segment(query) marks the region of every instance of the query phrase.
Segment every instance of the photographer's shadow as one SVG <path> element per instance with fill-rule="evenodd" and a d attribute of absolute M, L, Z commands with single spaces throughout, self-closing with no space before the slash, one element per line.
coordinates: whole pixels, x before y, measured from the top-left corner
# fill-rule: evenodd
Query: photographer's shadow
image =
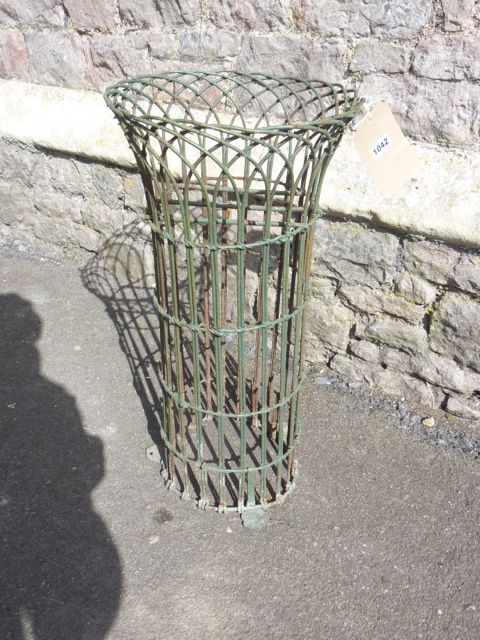
<path fill-rule="evenodd" d="M 75 400 L 65 389 L 42 376 L 36 343 L 40 336 L 42 323 L 29 301 L 15 294 L 0 295 L 0 494 L 0 637 L 5 640 L 102 640 L 113 622 L 119 605 L 122 580 L 119 556 L 104 523 L 93 509 L 90 494 L 105 474 L 101 439 L 85 433 Z"/>

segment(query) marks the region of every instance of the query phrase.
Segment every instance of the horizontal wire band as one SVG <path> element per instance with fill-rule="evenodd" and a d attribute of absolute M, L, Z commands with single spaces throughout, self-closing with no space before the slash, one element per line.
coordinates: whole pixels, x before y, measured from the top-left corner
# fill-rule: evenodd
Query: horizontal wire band
<path fill-rule="evenodd" d="M 224 337 L 228 335 L 236 335 L 243 333 L 251 332 L 260 330 L 264 328 L 269 328 L 290 320 L 302 312 L 309 303 L 310 298 L 305 299 L 304 303 L 298 306 L 295 310 L 290 313 L 275 319 L 252 325 L 227 329 L 219 329 L 199 324 L 189 323 L 173 316 L 161 305 L 156 295 L 153 295 L 153 301 L 154 305 L 161 317 L 165 319 L 170 323 L 176 326 L 198 333 L 207 333 L 213 336 Z"/>
<path fill-rule="evenodd" d="M 219 178 L 223 176 L 210 177 L 206 176 L 204 185 L 191 180 L 187 182 L 179 180 L 175 182 L 175 190 L 182 191 L 186 186 L 189 191 L 201 191 L 210 195 L 216 193 L 221 195 L 226 194 L 234 194 L 243 195 L 245 191 L 243 187 L 233 187 L 226 185 L 218 185 Z M 275 192 L 276 197 L 278 198 L 292 195 L 292 191 L 285 189 L 285 182 L 270 179 L 269 184 L 277 185 Z M 269 195 L 269 190 L 265 188 L 260 189 L 252 188 L 248 188 L 248 195 L 255 197 Z M 230 178 L 237 181 L 242 181 L 249 178 L 248 177 L 236 175 L 230 175 Z M 305 190 L 301 188 L 297 187 L 295 191 L 294 195 L 299 197 L 305 194 Z M 280 185 L 285 190 L 279 189 Z"/>
<path fill-rule="evenodd" d="M 192 411 L 201 413 L 205 416 L 233 419 L 237 420 L 271 413 L 275 410 L 286 406 L 298 394 L 301 389 L 303 380 L 303 376 L 298 379 L 298 384 L 294 387 L 292 391 L 279 402 L 273 405 L 252 412 L 236 413 L 232 413 L 210 410 L 194 404 L 187 401 L 182 398 L 179 393 L 173 391 L 160 372 L 157 373 L 162 388 L 178 407 Z"/>
<path fill-rule="evenodd" d="M 183 246 L 187 248 L 195 248 L 212 251 L 233 251 L 244 250 L 271 245 L 287 243 L 296 236 L 302 233 L 306 233 L 310 227 L 314 225 L 317 219 L 321 216 L 321 212 L 316 212 L 307 223 L 298 223 L 298 226 L 284 233 L 277 236 L 249 243 L 240 243 L 229 245 L 227 244 L 195 242 L 174 237 L 167 231 L 150 220 L 148 221 L 152 230 L 162 238 L 173 244 Z"/>
<path fill-rule="evenodd" d="M 240 221 L 236 218 L 217 217 L 215 220 L 216 225 L 221 226 L 225 225 L 232 226 L 243 224 L 247 227 L 249 226 L 264 227 L 265 223 L 259 220 L 253 220 L 246 218 Z M 203 226 L 208 226 L 210 222 L 207 217 L 199 216 L 191 216 L 190 220 L 191 224 L 199 224 Z M 286 222 L 282 221 L 270 220 L 270 227 L 275 227 L 275 228 L 287 226 Z M 289 222 L 288 227 L 296 228 L 304 224 L 303 223 L 293 222 Z M 173 217 L 171 221 L 175 224 L 183 224 L 183 219 Z M 216 207 L 219 209 L 226 209 L 232 211 L 231 205 L 223 207 Z M 291 210 L 295 212 L 296 207 Z"/>
<path fill-rule="evenodd" d="M 242 475 L 254 471 L 259 471 L 263 469 L 267 469 L 277 465 L 290 455 L 294 450 L 298 443 L 298 435 L 294 437 L 291 444 L 282 456 L 276 458 L 270 462 L 264 465 L 252 467 L 239 468 L 233 469 L 228 467 L 224 467 L 205 462 L 198 464 L 198 460 L 182 454 L 169 441 L 162 427 L 160 427 L 160 432 L 164 439 L 164 443 L 173 454 L 184 463 L 189 463 L 193 465 L 201 471 L 214 472 L 229 474 L 237 474 Z"/>
<path fill-rule="evenodd" d="M 290 207 L 283 205 L 252 204 L 248 204 L 248 210 L 261 212 L 265 212 L 266 210 L 277 213 L 284 213 L 289 210 L 293 213 L 311 213 L 311 208 L 306 209 L 305 207 L 299 206 L 294 206 Z M 229 201 L 223 202 L 219 201 L 215 203 L 214 208 L 221 210 L 225 209 L 236 210 L 237 206 L 237 201 Z M 191 201 L 185 201 L 189 207 L 200 207 L 204 208 L 206 206 L 204 200 Z M 167 199 L 168 204 L 180 207 L 184 203 L 176 199 Z"/>

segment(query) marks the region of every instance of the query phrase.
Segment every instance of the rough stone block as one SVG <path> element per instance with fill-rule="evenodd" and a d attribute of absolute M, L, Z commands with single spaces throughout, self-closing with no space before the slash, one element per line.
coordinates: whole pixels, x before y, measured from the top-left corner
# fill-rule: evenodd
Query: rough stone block
<path fill-rule="evenodd" d="M 86 180 L 85 189 L 85 194 L 92 190 L 94 199 L 98 199 L 109 208 L 120 208 L 123 204 L 123 180 L 121 175 L 112 168 L 100 165 L 84 165 L 84 169 L 91 175 L 90 181 Z"/>
<path fill-rule="evenodd" d="M 358 285 L 342 285 L 338 294 L 341 300 L 348 306 L 360 311 L 369 315 L 386 314 L 401 318 L 412 324 L 418 324 L 424 317 L 426 312 L 423 307 L 408 301 L 404 298 L 393 293 L 392 291 L 366 287 Z"/>
<path fill-rule="evenodd" d="M 480 375 L 470 370 L 461 367 L 452 360 L 428 351 L 419 355 L 414 355 L 386 347 L 378 351 L 378 362 L 391 370 L 397 370 L 447 390 L 471 395 L 471 394 L 480 390 Z"/>
<path fill-rule="evenodd" d="M 81 223 L 82 219 L 81 209 L 83 201 L 82 196 L 71 196 L 61 193 L 49 191 L 41 191 L 35 190 L 33 194 L 33 199 L 36 211 L 43 217 L 51 217 L 59 219 L 70 220 Z"/>
<path fill-rule="evenodd" d="M 370 34 L 370 27 L 368 18 L 364 13 L 361 1 L 345 2 L 338 0 L 326 0 L 320 3 L 313 0 L 293 0 L 291 4 L 294 23 L 298 30 L 316 33 L 326 37 L 335 36 L 345 37 L 358 36 L 366 36 Z"/>
<path fill-rule="evenodd" d="M 322 344 L 335 351 L 345 352 L 347 348 L 354 315 L 352 311 L 344 306 L 334 297 L 335 285 L 327 279 L 321 279 L 313 278 L 312 287 L 312 294 L 313 298 L 309 304 L 307 326 L 308 332 Z"/>
<path fill-rule="evenodd" d="M 430 11 L 430 4 L 426 2 L 419 2 L 415 0 L 392 0 L 388 2 L 380 2 L 374 0 L 343 2 L 339 0 L 326 0 L 320 3 L 313 0 L 295 0 L 291 3 L 294 22 L 298 29 L 315 32 L 323 36 L 336 36 L 345 37 L 375 35 L 401 39 L 409 38 L 413 36 L 428 23 Z"/>
<path fill-rule="evenodd" d="M 25 42 L 22 32 L 16 29 L 0 31 L 0 49 L 1 53 L 0 60 L 0 77 L 5 78 L 27 79 L 28 75 L 28 71 L 27 54 Z"/>
<path fill-rule="evenodd" d="M 175 2 L 162 2 L 158 3 L 162 18 L 163 24 L 166 28 L 171 27 L 187 25 L 193 26 L 200 17 L 201 9 L 200 0 L 175 0 Z"/>
<path fill-rule="evenodd" d="M 424 39 L 420 42 L 415 50 L 413 64 L 413 71 L 417 74 L 435 80 L 480 80 L 480 62 L 478 52 L 478 36 L 454 36 L 447 38 L 437 35 L 428 39 Z"/>
<path fill-rule="evenodd" d="M 215 60 L 228 58 L 236 55 L 238 51 L 240 43 L 240 34 L 223 31 L 210 31 L 202 30 L 200 31 L 187 31 L 180 33 L 179 40 L 179 52 L 181 57 L 195 60 L 200 59 Z"/>
<path fill-rule="evenodd" d="M 290 27 L 289 16 L 290 3 L 289 0 L 263 0 L 261 4 L 253 0 L 243 0 L 240 2 L 237 0 L 213 0 L 210 9 L 210 18 L 213 24 L 219 28 L 252 30 L 257 31 L 284 31 Z"/>
<path fill-rule="evenodd" d="M 71 192 L 79 196 L 81 185 L 78 176 L 74 170 L 71 160 L 67 160 L 58 156 L 51 156 L 35 150 L 24 148 L 18 148 L 18 152 L 15 155 L 15 162 L 17 162 L 18 171 L 16 179 L 24 184 L 35 189 L 43 189 L 47 190 L 56 189 L 63 191 L 61 179 L 66 176 L 72 185 L 77 185 L 76 190 Z"/>
<path fill-rule="evenodd" d="M 112 238 L 107 238 L 106 242 L 101 246 L 97 253 L 97 259 L 104 269 L 113 274 L 121 281 L 125 282 L 125 275 L 132 282 L 137 282 L 147 286 L 155 286 L 153 253 L 150 238 L 146 239 L 141 230 L 137 228 L 130 228 L 127 232 L 116 235 Z"/>
<path fill-rule="evenodd" d="M 391 38 L 408 39 L 416 35 L 420 30 L 426 26 L 430 18 L 431 6 L 430 2 L 420 2 L 417 0 L 391 0 L 388 2 L 380 2 L 377 0 L 366 0 L 365 13 L 369 20 L 371 30 L 374 35 Z"/>
<path fill-rule="evenodd" d="M 46 156 L 38 153 L 38 166 L 33 165 L 38 178 L 34 183 L 35 188 L 39 186 L 47 191 L 52 191 L 64 193 L 69 197 L 74 196 L 79 196 L 86 200 L 90 200 L 94 202 L 104 204 L 110 208 L 123 208 L 123 179 L 121 173 L 110 167 L 59 156 Z"/>
<path fill-rule="evenodd" d="M 440 90 L 438 81 L 410 75 L 403 76 L 396 75 L 368 74 L 362 79 L 360 90 L 361 95 L 368 97 L 384 96 L 393 105 L 395 114 L 404 133 L 418 140 L 447 143 L 457 146 L 472 147 L 477 146 L 480 133 L 480 85 L 475 82 L 460 81 L 448 84 L 448 90 Z"/>
<path fill-rule="evenodd" d="M 307 333 L 305 337 L 305 359 L 310 373 L 322 371 L 322 373 L 326 371 L 329 362 L 332 356 L 332 352 L 324 345 L 313 337 L 312 335 Z M 0 233 L 1 231 L 1 225 L 0 227 Z"/>
<path fill-rule="evenodd" d="M 446 410 L 450 413 L 457 416 L 469 419 L 472 418 L 476 419 L 480 418 L 480 401 L 476 398 L 470 398 L 450 396 L 447 401 Z"/>
<path fill-rule="evenodd" d="M 148 45 L 150 52 L 150 56 L 155 60 L 165 60 L 176 56 L 178 49 L 178 45 L 177 36 L 172 33 L 163 33 L 157 37 L 150 39 Z"/>
<path fill-rule="evenodd" d="M 92 229 L 80 224 L 67 220 L 60 220 L 49 217 L 38 216 L 33 221 L 33 233 L 37 239 L 58 245 L 64 248 L 71 246 L 80 247 L 88 251 L 96 251 L 103 237 Z"/>
<path fill-rule="evenodd" d="M 29 72 L 30 78 L 33 82 L 65 86 L 72 88 L 84 88 L 88 86 L 85 58 L 81 38 L 77 35 L 59 31 L 44 32 L 28 31 L 25 37 L 28 56 Z"/>
<path fill-rule="evenodd" d="M 0 222 L 7 225 L 15 225 L 27 220 L 35 217 L 33 202 L 26 190 L 22 186 L 14 185 L 7 181 L 0 181 Z"/>
<path fill-rule="evenodd" d="M 112 0 L 108 0 L 101 2 L 94 0 L 64 0 L 64 5 L 69 15 L 73 25 L 78 31 L 89 31 L 93 30 L 112 31 L 115 27 L 115 5 Z"/>
<path fill-rule="evenodd" d="M 23 148 L 11 142 L 4 140 L 0 140 L 0 157 L 3 159 L 0 163 L 0 178 L 9 182 L 32 186 L 32 178 L 34 174 L 33 168 L 36 161 L 38 162 L 39 153 L 33 153 L 29 150 Z"/>
<path fill-rule="evenodd" d="M 410 51 L 403 46 L 387 42 L 360 41 L 356 48 L 350 66 L 350 70 L 354 72 L 373 73 L 371 72 L 396 73 L 403 73 L 407 71 L 410 63 Z"/>
<path fill-rule="evenodd" d="M 385 369 L 380 365 L 374 363 L 366 362 L 351 357 L 338 354 L 330 361 L 330 366 L 337 374 L 348 379 L 362 382 L 373 388 L 398 398 L 405 397 L 410 403 L 416 403 L 433 408 L 438 407 L 443 398 L 442 393 L 419 380 Z"/>
<path fill-rule="evenodd" d="M 242 71 L 259 71 L 276 75 L 291 75 L 306 78 L 315 78 L 336 81 L 340 80 L 343 74 L 342 65 L 342 57 L 346 49 L 346 45 L 335 43 L 312 44 L 301 37 L 292 35 L 284 35 L 268 37 L 253 35 L 245 37 L 237 64 L 238 69 Z"/>
<path fill-rule="evenodd" d="M 480 325 L 480 303 L 466 295 L 452 292 L 447 292 L 433 314 L 430 328 L 431 348 L 438 353 L 459 363 L 470 367 L 480 372 L 480 343 L 478 333 L 478 329 Z"/>
<path fill-rule="evenodd" d="M 375 288 L 381 283 L 391 283 L 396 273 L 399 242 L 394 235 L 387 233 L 380 233 L 365 229 L 355 224 L 330 222 L 321 219 L 317 224 L 316 237 L 313 254 L 313 273 L 320 275 L 327 275 L 349 284 L 360 284 Z"/>
<path fill-rule="evenodd" d="M 304 76 L 300 75 L 302 77 L 333 82 L 342 82 L 344 78 L 344 65 L 343 61 L 347 50 L 347 43 L 338 42 L 336 43 L 306 43 L 306 70 Z"/>
<path fill-rule="evenodd" d="M 7 180 L 14 180 L 19 183 L 25 188 L 34 188 L 36 193 L 35 197 L 45 197 L 42 201 L 47 206 L 49 194 L 53 194 L 51 203 L 55 202 L 56 195 L 67 198 L 65 206 L 74 198 L 89 199 L 97 203 L 104 203 L 110 208 L 116 205 L 118 209 L 123 207 L 123 181 L 121 173 L 111 167 L 95 164 L 57 155 L 50 155 L 10 145 L 11 150 L 4 155 L 8 161 L 0 168 L 0 177 Z M 60 201 L 51 208 L 62 207 Z"/>
<path fill-rule="evenodd" d="M 449 84 L 449 91 L 438 92 L 438 84 L 433 80 L 431 85 L 427 85 L 426 92 L 428 104 L 434 107 L 430 117 L 436 137 L 439 141 L 449 143 L 461 147 L 471 147 L 478 144 L 480 133 L 480 83 L 476 81 L 469 82 L 463 81 Z M 474 73 L 478 74 L 478 66 L 476 66 L 477 71 Z M 417 104 L 417 110 L 421 106 Z"/>
<path fill-rule="evenodd" d="M 373 362 L 378 364 L 380 361 L 380 347 L 376 344 L 366 340 L 353 340 L 349 346 L 349 352 L 350 352 L 357 357 L 368 362 Z"/>
<path fill-rule="evenodd" d="M 157 0 L 119 0 L 118 2 L 120 17 L 123 23 L 130 27 L 143 29 L 146 28 L 156 28 L 160 27 L 173 28 L 194 24 L 200 16 L 200 0 L 180 0 L 160 2 Z"/>
<path fill-rule="evenodd" d="M 89 229 L 110 234 L 122 228 L 123 224 L 123 220 L 122 211 L 111 209 L 106 206 L 102 206 L 98 202 L 92 201 L 86 201 L 82 204 L 81 211 L 81 220 Z"/>
<path fill-rule="evenodd" d="M 70 238 L 71 224 L 73 224 L 63 220 L 58 220 L 49 216 L 36 216 L 32 223 L 34 235 L 37 239 L 47 241 L 51 243 L 63 246 L 70 244 Z"/>
<path fill-rule="evenodd" d="M 407 272 L 403 272 L 399 277 L 395 284 L 395 288 L 405 299 L 417 304 L 426 305 L 430 305 L 435 299 L 437 295 L 437 288 L 429 283 L 428 281 L 416 275 Z"/>
<path fill-rule="evenodd" d="M 480 255 L 476 254 L 462 254 L 454 269 L 453 275 L 453 279 L 456 285 L 461 289 L 468 292 L 476 293 L 480 292 Z"/>
<path fill-rule="evenodd" d="M 100 246 L 104 239 L 104 236 L 94 230 L 83 225 L 75 225 L 74 229 L 71 234 L 71 243 L 75 246 L 79 246 L 83 249 L 90 252 L 96 252 Z"/>
<path fill-rule="evenodd" d="M 475 0 L 442 0 L 442 7 L 444 12 L 445 20 L 444 24 L 447 31 L 460 31 L 471 24 L 473 15 L 473 11 L 475 4 Z"/>
<path fill-rule="evenodd" d="M 460 259 L 459 252 L 443 244 L 426 241 L 406 241 L 404 244 L 404 263 L 408 271 L 420 276 L 432 282 L 444 285 L 453 282 L 453 272 Z"/>
<path fill-rule="evenodd" d="M 412 353 L 422 353 L 426 351 L 428 347 L 428 337 L 424 327 L 412 326 L 400 320 L 388 318 L 377 318 L 367 324 L 364 330 L 359 331 L 359 337 L 366 337 L 372 341 L 390 346 Z"/>
<path fill-rule="evenodd" d="M 94 83 L 96 87 L 102 90 L 110 83 L 132 75 L 149 74 L 150 66 L 147 43 L 149 39 L 145 33 L 127 33 L 129 34 L 112 36 L 106 35 L 96 35 L 91 38 L 91 52 L 94 69 Z"/>
<path fill-rule="evenodd" d="M 39 161 L 34 165 L 35 177 L 35 184 L 46 190 L 53 190 L 65 193 L 71 196 L 80 196 L 84 197 L 90 188 L 89 177 L 88 164 L 77 162 L 69 158 L 58 156 L 45 156 L 39 155 Z"/>
<path fill-rule="evenodd" d="M 36 26 L 46 26 L 53 25 L 59 27 L 64 27 L 65 13 L 61 0 L 0 0 L 0 24 L 9 26 L 17 24 Z"/>
<path fill-rule="evenodd" d="M 145 192 L 139 175 L 127 175 L 123 181 L 124 203 L 126 208 L 135 212 L 136 213 L 143 213 L 146 207 Z"/>
<path fill-rule="evenodd" d="M 235 70 L 235 63 L 234 59 L 228 58 L 221 60 L 212 61 L 210 60 L 198 60 L 193 63 L 192 60 L 182 60 L 177 58 L 173 59 L 162 59 L 152 59 L 152 73 L 164 73 L 173 71 L 171 70 L 182 71 L 189 73 L 193 70 L 210 72 Z"/>

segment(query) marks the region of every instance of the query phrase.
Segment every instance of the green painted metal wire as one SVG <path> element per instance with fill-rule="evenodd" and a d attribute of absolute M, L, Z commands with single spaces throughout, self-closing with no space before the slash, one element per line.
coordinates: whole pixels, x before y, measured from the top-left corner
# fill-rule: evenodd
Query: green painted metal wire
<path fill-rule="evenodd" d="M 161 435 L 166 448 L 164 472 L 168 487 L 187 499 L 195 499 L 200 507 L 242 511 L 255 506 L 281 502 L 293 488 L 295 472 L 294 452 L 299 437 L 298 398 L 303 376 L 305 315 L 315 222 L 320 215 L 319 198 L 325 171 L 346 127 L 358 110 L 357 93 L 338 84 L 243 73 L 174 72 L 125 80 L 108 88 L 104 97 L 120 123 L 136 158 L 146 193 L 156 272 L 156 294 L 154 301 L 160 324 L 161 351 L 158 363 L 158 377 L 164 393 Z"/>

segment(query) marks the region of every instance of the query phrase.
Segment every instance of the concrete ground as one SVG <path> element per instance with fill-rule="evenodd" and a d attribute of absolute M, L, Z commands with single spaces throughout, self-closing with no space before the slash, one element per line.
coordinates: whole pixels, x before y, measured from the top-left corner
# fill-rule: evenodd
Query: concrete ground
<path fill-rule="evenodd" d="M 478 639 L 480 635 L 480 594 L 478 542 L 480 467 L 476 438 L 439 432 L 431 438 L 410 418 L 361 392 L 320 380 L 307 386 L 303 394 L 303 438 L 299 452 L 300 474 L 296 491 L 285 504 L 271 511 L 268 525 L 258 533 L 244 529 L 238 517 L 199 512 L 165 490 L 155 464 L 145 458 L 145 450 L 151 443 L 144 406 L 132 383 L 132 375 L 115 328 L 101 299 L 83 286 L 80 272 L 73 263 L 59 263 L 5 249 L 0 250 L 0 558 L 0 639 L 73 640 L 305 639 L 340 640 Z"/>

